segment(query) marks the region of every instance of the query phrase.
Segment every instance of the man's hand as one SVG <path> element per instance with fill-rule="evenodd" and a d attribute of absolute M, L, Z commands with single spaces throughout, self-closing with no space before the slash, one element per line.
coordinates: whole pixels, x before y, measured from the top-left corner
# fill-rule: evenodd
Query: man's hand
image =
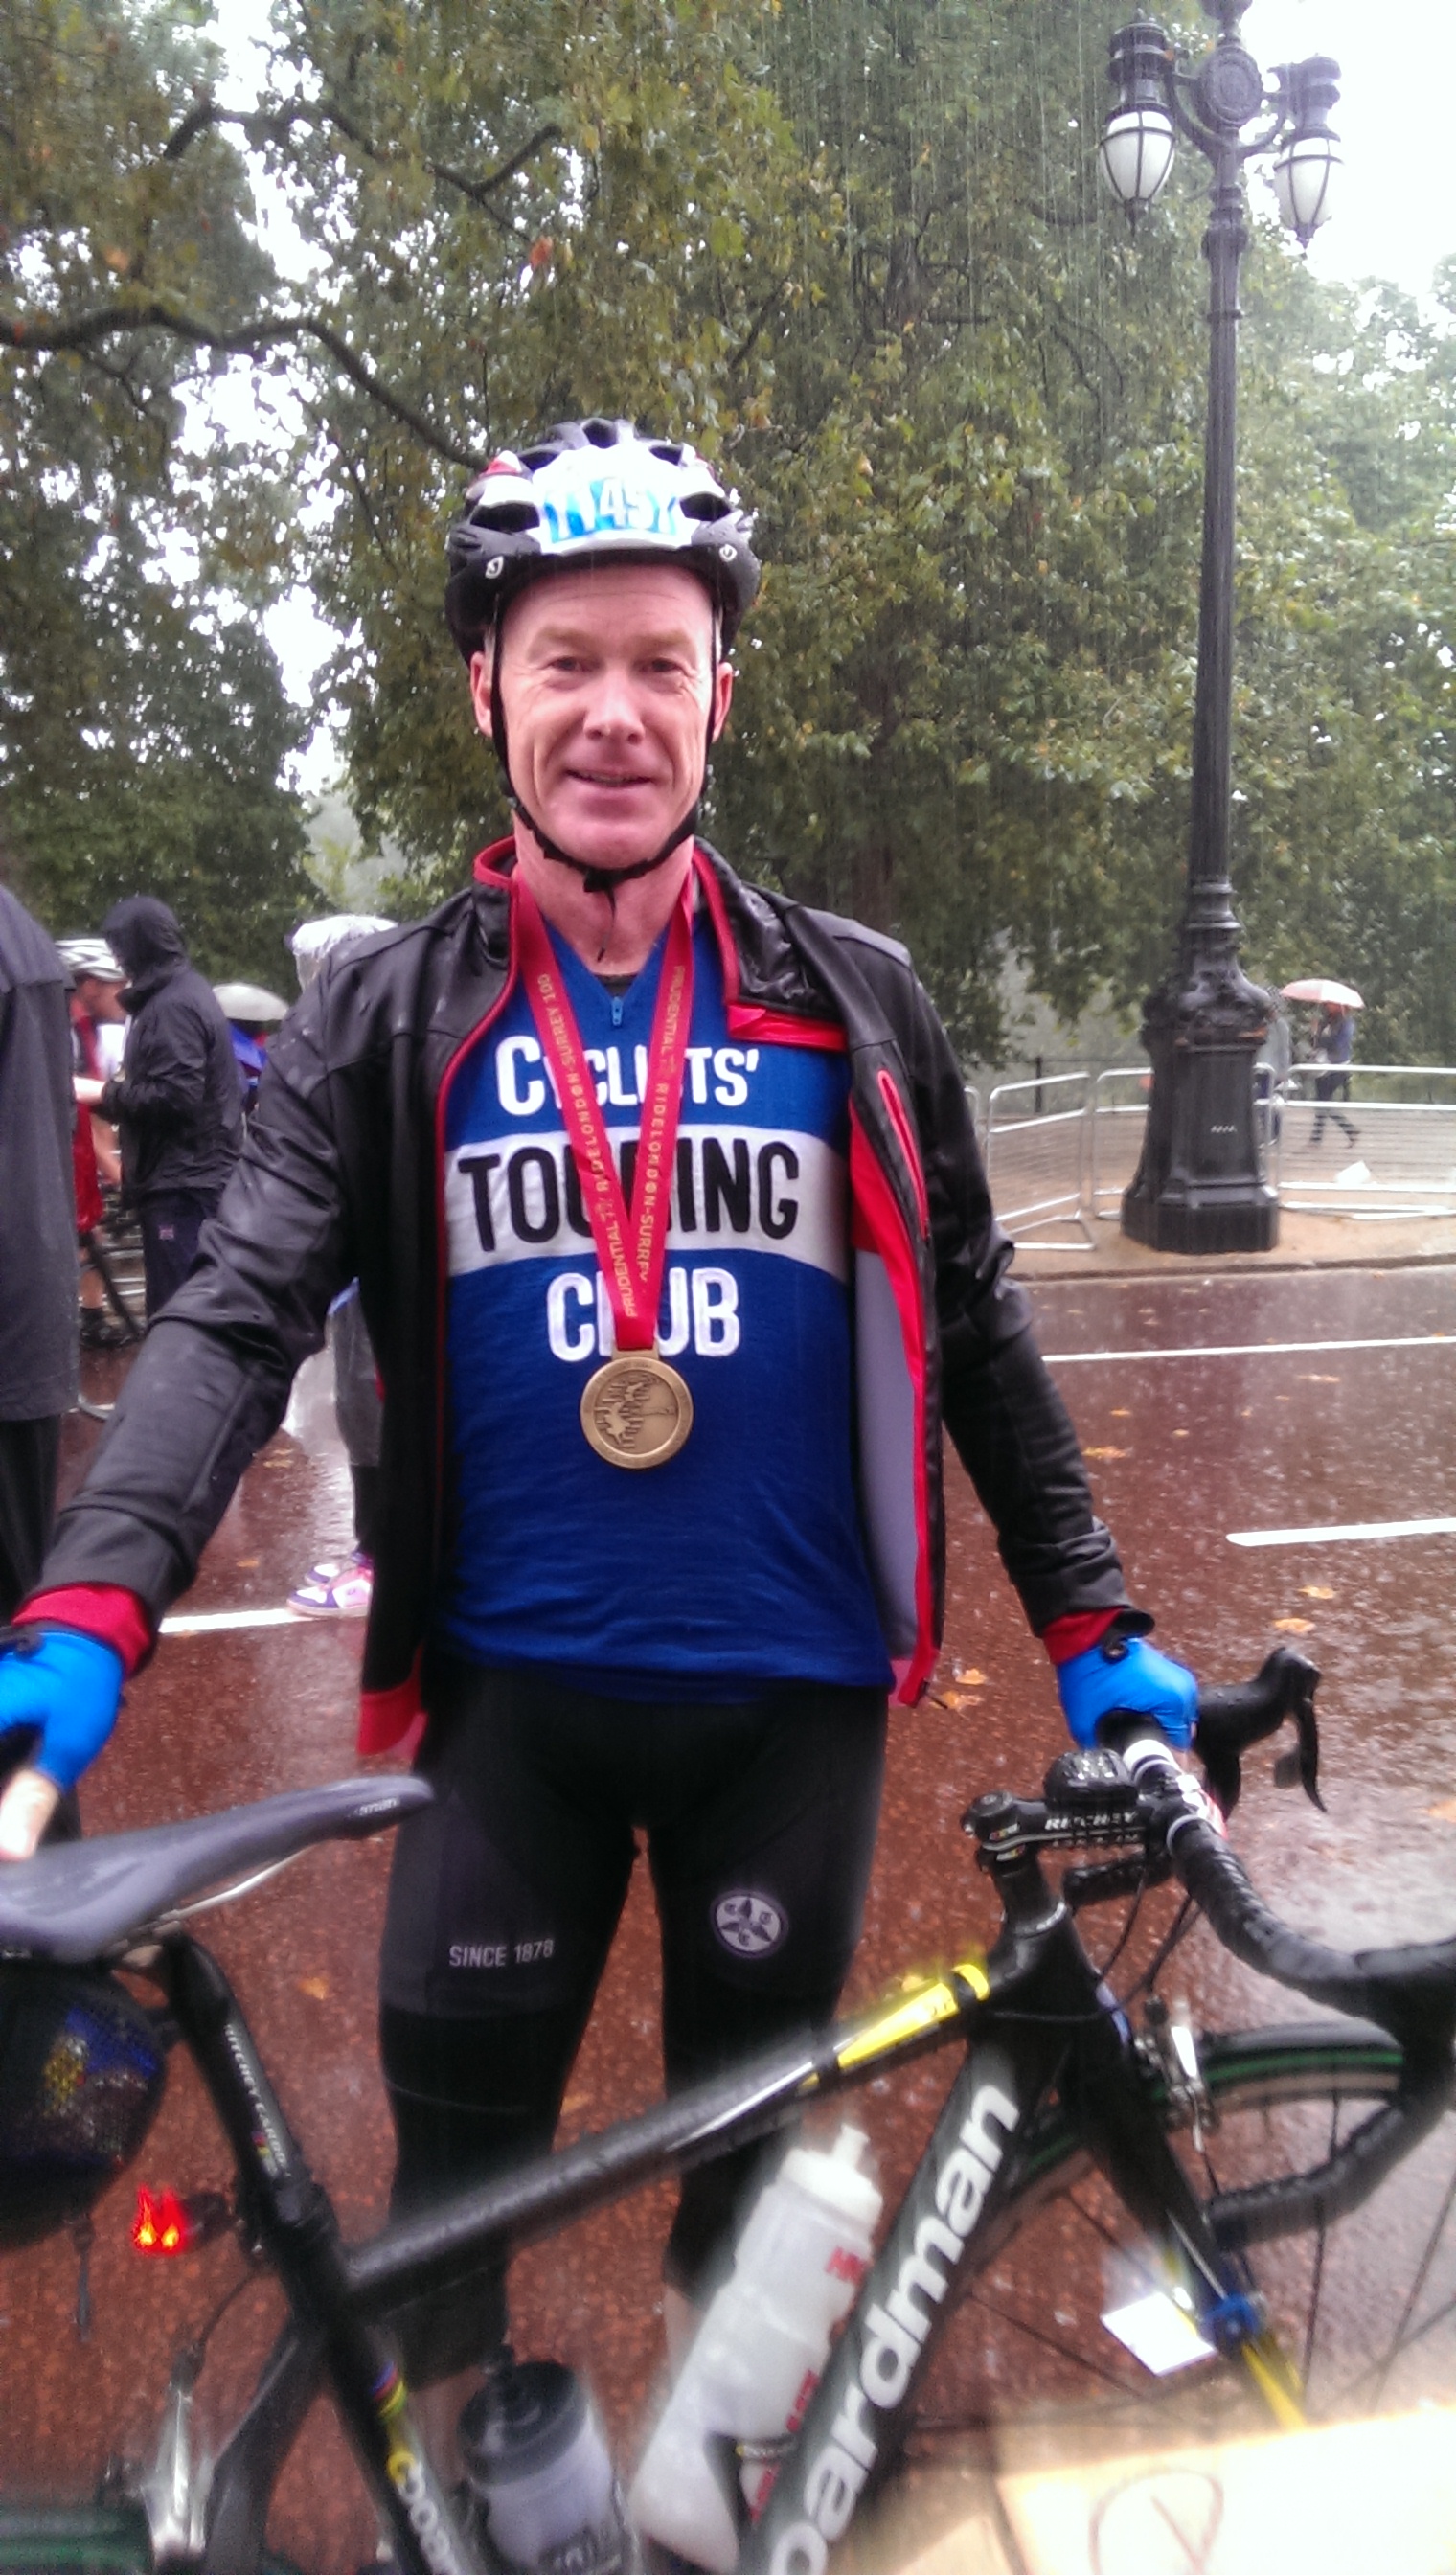
<path fill-rule="evenodd" d="M 1056 1676 L 1063 1715 L 1073 1739 L 1087 1749 L 1096 1746 L 1100 1721 L 1116 1709 L 1149 1717 L 1175 1748 L 1189 1746 L 1197 1716 L 1197 1687 L 1193 1672 L 1139 1638 L 1111 1628 L 1093 1647 L 1059 1665 Z"/>
<path fill-rule="evenodd" d="M 121 1657 L 113 1648 L 73 1628 L 37 1626 L 0 1650 L 0 1738 L 20 1728 L 38 1735 L 26 1765 L 13 1775 L 0 1798 L 0 1860 L 25 1859 L 33 1853 L 61 1793 L 72 1787 L 106 1742 L 114 1726 L 120 1704 L 124 1673 Z"/>

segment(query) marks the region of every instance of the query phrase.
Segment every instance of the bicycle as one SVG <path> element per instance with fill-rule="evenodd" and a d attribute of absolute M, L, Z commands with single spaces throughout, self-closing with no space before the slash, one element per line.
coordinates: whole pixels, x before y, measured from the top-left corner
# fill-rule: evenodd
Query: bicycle
<path fill-rule="evenodd" d="M 350 2248 L 304 2159 L 226 1976 L 186 1924 L 207 1890 L 251 1885 L 318 1840 L 381 1830 L 429 1800 L 428 1785 L 411 1779 L 342 1781 L 177 1825 L 52 1848 L 0 1876 L 0 2098 L 7 2155 L 44 2086 L 42 2065 L 16 2106 L 17 2014 L 31 2008 L 62 2049 L 73 2169 L 38 2180 L 34 2226 L 79 2220 L 143 2135 L 159 2097 L 170 2035 L 191 2051 L 235 2158 L 235 2187 L 204 2218 L 282 2283 L 291 2313 L 208 2481 L 191 2458 L 191 2403 L 203 2348 L 180 2354 L 151 2472 L 112 2477 L 90 2512 L 0 2511 L 0 2566 L 197 2567 L 205 2575 L 254 2575 L 267 2564 L 268 2499 L 312 2398 L 326 2384 L 352 2441 L 396 2565 L 408 2575 L 487 2575 L 483 2534 L 445 2490 L 418 2437 L 386 2328 L 408 2302 L 663 2176 L 792 2124 L 804 2110 L 957 2044 L 965 2055 L 756 2520 L 742 2527 L 738 2575 L 815 2575 L 899 2466 L 950 2310 L 974 2299 L 1016 2230 L 1039 2209 L 1073 2207 L 1111 2233 L 1077 2195 L 1092 2167 L 1139 2231 L 1141 2288 L 1283 2425 L 1306 2419 L 1328 2232 L 1438 2130 L 1456 2091 L 1456 1940 L 1349 1956 L 1303 1939 L 1264 1907 L 1222 1834 L 1247 1747 L 1294 1719 L 1299 1748 L 1278 1767 L 1319 1802 L 1313 1666 L 1279 1648 L 1252 1683 L 1202 1695 L 1196 1739 L 1204 1788 L 1134 1719 L 1100 1752 L 1060 1754 L 1035 1799 L 993 1791 L 962 1818 L 1002 1904 L 1000 1937 L 877 2011 L 795 2042 Z M 1232 1955 L 1344 2018 L 1197 2037 L 1155 1993 L 1177 1926 L 1144 1972 L 1141 2032 L 1081 1943 L 1077 1914 L 1171 1876 Z M 1415 2257 L 1390 2348 L 1327 2401 L 1378 2401 L 1400 2360 L 1456 2312 L 1456 2294 L 1430 2308 L 1429 2285 L 1456 2193 L 1456 2160 L 1443 2167 L 1436 2226 Z M 1314 2308 L 1295 2352 L 1279 2255 L 1307 2236 L 1313 2247 Z M 161 2013 L 140 2004 L 124 1975 L 161 1991 Z M 1048 1855 L 1068 1862 L 1056 1892 L 1043 1871 Z M 132 2049 L 130 2090 L 116 2071 Z M 1340 2136 L 1347 2102 L 1360 2124 Z"/>

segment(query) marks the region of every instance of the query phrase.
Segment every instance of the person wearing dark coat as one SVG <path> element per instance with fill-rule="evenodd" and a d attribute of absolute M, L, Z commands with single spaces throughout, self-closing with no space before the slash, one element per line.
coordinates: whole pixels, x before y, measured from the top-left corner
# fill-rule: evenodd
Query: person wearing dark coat
<path fill-rule="evenodd" d="M 202 1225 L 215 1210 L 242 1146 L 242 1092 L 228 1022 L 209 984 L 191 965 L 175 915 L 161 899 L 136 895 L 114 906 L 103 930 L 130 980 L 121 997 L 131 1020 L 121 1075 L 107 1085 L 99 1109 L 120 1128 L 124 1198 L 141 1218 L 148 1318 L 168 1302 L 193 1268 Z"/>
<path fill-rule="evenodd" d="M 11 893 L 0 886 L 0 1620 L 7 1619 L 36 1578 L 50 1536 L 62 1416 L 76 1399 L 78 1314 L 72 1151 L 73 1105 L 66 972 L 52 942 Z"/>

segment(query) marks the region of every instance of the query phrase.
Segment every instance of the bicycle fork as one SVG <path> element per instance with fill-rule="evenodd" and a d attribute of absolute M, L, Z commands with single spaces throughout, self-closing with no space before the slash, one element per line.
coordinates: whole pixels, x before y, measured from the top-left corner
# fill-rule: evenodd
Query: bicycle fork
<path fill-rule="evenodd" d="M 355 2313 L 333 2206 L 310 2171 L 260 2059 L 227 1978 L 213 1956 L 188 1935 L 166 1942 L 168 1995 L 196 2056 L 238 2163 L 245 2212 L 277 2273 L 305 2342 L 317 2344 L 338 2411 L 389 2531 L 395 2563 L 412 2575 L 486 2575 L 480 2559 L 457 2522 L 411 2418 L 407 2389 L 385 2340 Z"/>

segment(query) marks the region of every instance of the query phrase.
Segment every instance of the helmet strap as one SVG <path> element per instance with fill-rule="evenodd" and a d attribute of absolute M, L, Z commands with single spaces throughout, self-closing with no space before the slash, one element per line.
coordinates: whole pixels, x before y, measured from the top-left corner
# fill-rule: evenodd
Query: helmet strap
<path fill-rule="evenodd" d="M 526 807 L 511 778 L 500 668 L 500 619 L 493 630 L 491 695 L 492 715 L 492 743 L 502 774 L 507 801 L 514 815 L 527 826 L 546 858 L 579 874 L 587 894 L 605 894 L 615 924 L 617 891 L 620 886 L 655 873 L 696 831 L 702 804 L 702 790 L 681 822 L 653 856 L 624 868 L 606 869 L 566 851 L 548 835 Z M 705 752 L 704 781 L 706 785 L 714 737 L 713 693 L 711 689 Z M 714 620 L 713 683 L 720 665 L 718 621 Z"/>

